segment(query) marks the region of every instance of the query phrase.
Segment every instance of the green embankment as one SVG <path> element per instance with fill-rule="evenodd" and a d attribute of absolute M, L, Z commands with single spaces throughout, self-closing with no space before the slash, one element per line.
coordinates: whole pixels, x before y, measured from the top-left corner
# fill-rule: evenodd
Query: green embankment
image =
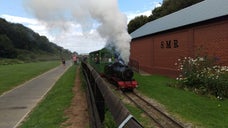
<path fill-rule="evenodd" d="M 205 96 L 203 96 L 197 95 L 191 92 L 167 86 L 167 84 L 171 83 L 175 80 L 166 77 L 160 76 L 150 75 L 152 76 L 142 76 L 136 73 L 135 77 L 139 83 L 139 86 L 138 90 L 149 97 L 155 99 L 162 104 L 173 114 L 183 119 L 187 122 L 193 123 L 195 125 L 199 127 L 212 128 L 227 128 L 228 126 L 228 100 L 226 99 L 221 101 L 221 100 L 209 98 Z"/>

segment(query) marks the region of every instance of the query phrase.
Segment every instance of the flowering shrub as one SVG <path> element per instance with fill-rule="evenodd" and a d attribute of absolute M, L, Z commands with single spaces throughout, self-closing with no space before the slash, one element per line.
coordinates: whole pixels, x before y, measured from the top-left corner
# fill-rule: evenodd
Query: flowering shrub
<path fill-rule="evenodd" d="M 220 99 L 228 97 L 228 67 L 226 66 L 217 66 L 214 59 L 211 59 L 207 57 L 198 57 L 194 58 L 188 57 L 186 57 L 182 59 L 178 59 L 178 63 L 174 64 L 178 66 L 178 70 L 180 71 L 180 74 L 178 78 L 176 78 L 178 82 L 178 86 L 185 88 L 192 89 L 194 92 L 202 94 L 206 94 L 213 95 Z"/>

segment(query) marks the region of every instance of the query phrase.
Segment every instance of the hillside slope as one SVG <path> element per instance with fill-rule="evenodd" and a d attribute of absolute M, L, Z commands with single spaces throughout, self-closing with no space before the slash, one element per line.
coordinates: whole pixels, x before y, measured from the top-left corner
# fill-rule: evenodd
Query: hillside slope
<path fill-rule="evenodd" d="M 57 58 L 69 56 L 71 53 L 70 51 L 63 48 L 49 41 L 47 37 L 46 36 L 42 36 L 35 32 L 29 28 L 26 27 L 21 24 L 13 23 L 11 23 L 2 18 L 0 18 L 0 58 L 7 58 L 23 60 L 38 60 L 45 56 L 49 58 L 51 57 L 52 59 Z"/>

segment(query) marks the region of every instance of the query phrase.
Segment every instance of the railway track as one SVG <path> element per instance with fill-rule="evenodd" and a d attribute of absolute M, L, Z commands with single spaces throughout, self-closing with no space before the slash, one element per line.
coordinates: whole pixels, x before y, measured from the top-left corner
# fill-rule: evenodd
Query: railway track
<path fill-rule="evenodd" d="M 138 107 L 142 110 L 143 110 L 146 115 L 153 120 L 154 123 L 157 127 L 162 128 L 184 128 L 184 126 L 170 117 L 168 115 L 161 111 L 153 105 L 140 96 L 134 92 L 133 93 L 129 92 L 123 94 Z"/>

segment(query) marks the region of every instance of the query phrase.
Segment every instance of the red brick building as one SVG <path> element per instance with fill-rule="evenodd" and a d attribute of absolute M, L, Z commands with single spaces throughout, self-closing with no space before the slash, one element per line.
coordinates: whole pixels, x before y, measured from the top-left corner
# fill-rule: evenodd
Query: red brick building
<path fill-rule="evenodd" d="M 211 0 L 207 0 L 197 4 L 181 10 L 156 20 L 148 23 L 138 29 L 131 34 L 132 37 L 130 62 L 137 62 L 139 69 L 147 72 L 153 74 L 160 74 L 173 77 L 178 75 L 177 66 L 173 65 L 177 62 L 177 60 L 183 57 L 193 57 L 199 54 L 203 56 L 207 55 L 212 56 L 217 58 L 220 64 L 224 65 L 228 65 L 228 5 L 226 0 L 221 0 L 217 1 Z"/>

